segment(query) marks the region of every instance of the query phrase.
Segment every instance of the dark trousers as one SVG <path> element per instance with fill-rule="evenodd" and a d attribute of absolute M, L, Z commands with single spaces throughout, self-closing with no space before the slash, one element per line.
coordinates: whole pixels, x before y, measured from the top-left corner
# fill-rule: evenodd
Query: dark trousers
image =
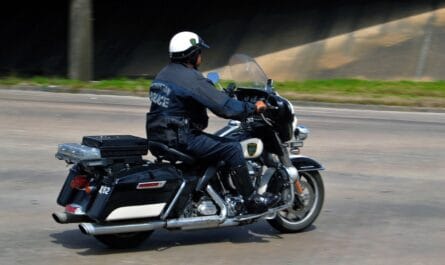
<path fill-rule="evenodd" d="M 241 144 L 237 141 L 232 140 L 198 131 L 194 130 L 187 134 L 186 139 L 186 143 L 179 148 L 182 151 L 189 154 L 206 163 L 214 163 L 220 161 L 224 161 L 228 167 L 233 168 L 246 165 L 246 162 L 243 155 Z"/>

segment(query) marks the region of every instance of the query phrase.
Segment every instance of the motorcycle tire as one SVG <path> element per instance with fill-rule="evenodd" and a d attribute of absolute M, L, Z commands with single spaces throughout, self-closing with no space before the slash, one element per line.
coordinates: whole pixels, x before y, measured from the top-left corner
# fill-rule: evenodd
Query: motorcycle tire
<path fill-rule="evenodd" d="M 304 231 L 306 229 L 311 226 L 318 216 L 322 209 L 324 198 L 324 186 L 322 178 L 318 171 L 309 171 L 307 172 L 300 172 L 300 182 L 303 187 L 303 192 L 304 196 L 313 196 L 312 198 L 308 198 L 310 205 L 307 206 L 302 204 L 296 205 L 290 209 L 278 212 L 276 217 L 268 221 L 272 227 L 283 233 L 292 233 Z M 299 202 L 298 197 L 294 200 Z"/>
<path fill-rule="evenodd" d="M 102 243 L 106 245 L 110 248 L 116 249 L 120 249 L 133 248 L 138 246 L 148 238 L 153 232 L 154 231 L 147 231 L 145 232 L 123 233 L 118 234 L 96 235 L 95 238 Z"/>

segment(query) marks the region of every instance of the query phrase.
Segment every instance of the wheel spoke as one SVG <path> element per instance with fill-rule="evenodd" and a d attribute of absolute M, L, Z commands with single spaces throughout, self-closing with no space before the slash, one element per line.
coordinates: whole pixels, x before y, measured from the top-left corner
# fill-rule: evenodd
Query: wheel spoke
<path fill-rule="evenodd" d="M 304 219 L 310 211 L 314 204 L 316 195 L 313 188 L 311 184 L 314 184 L 312 179 L 304 174 L 301 174 L 301 184 L 303 188 L 303 200 L 295 195 L 297 197 L 295 198 L 296 202 L 292 208 L 282 211 L 281 216 L 291 222 L 297 222 Z"/>
<path fill-rule="evenodd" d="M 294 212 L 289 211 L 288 215 L 287 216 L 288 221 L 289 220 L 293 220 L 297 217 L 298 217 L 296 213 Z"/>
<path fill-rule="evenodd" d="M 300 179 L 303 190 L 303 194 L 295 194 L 294 204 L 292 207 L 282 211 L 278 214 L 276 219 L 270 220 L 268 222 L 277 229 L 286 232 L 296 232 L 304 229 L 311 225 L 320 212 L 323 203 L 324 191 L 323 183 L 318 173 L 319 172 L 300 172 Z"/>

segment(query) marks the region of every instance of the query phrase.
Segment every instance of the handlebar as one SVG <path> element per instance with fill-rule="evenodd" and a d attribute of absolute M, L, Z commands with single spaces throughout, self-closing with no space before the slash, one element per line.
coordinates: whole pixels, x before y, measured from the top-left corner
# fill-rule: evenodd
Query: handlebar
<path fill-rule="evenodd" d="M 272 110 L 276 110 L 280 108 L 279 107 L 271 105 L 271 104 L 268 103 L 270 102 L 265 101 L 267 108 L 268 109 Z"/>
<path fill-rule="evenodd" d="M 273 125 L 269 120 L 271 119 L 266 118 L 262 112 L 260 115 L 262 119 L 268 126 L 273 127 Z"/>

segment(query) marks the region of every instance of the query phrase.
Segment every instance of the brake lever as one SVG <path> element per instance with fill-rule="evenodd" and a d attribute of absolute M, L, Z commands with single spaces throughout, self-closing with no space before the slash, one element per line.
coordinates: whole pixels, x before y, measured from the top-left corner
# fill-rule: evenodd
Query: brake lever
<path fill-rule="evenodd" d="M 279 107 L 271 105 L 266 102 L 267 109 L 275 110 L 279 109 Z"/>
<path fill-rule="evenodd" d="M 276 110 L 280 108 L 278 107 L 273 105 L 268 102 L 268 98 L 264 100 L 265 104 L 266 104 L 266 108 L 272 110 Z"/>

